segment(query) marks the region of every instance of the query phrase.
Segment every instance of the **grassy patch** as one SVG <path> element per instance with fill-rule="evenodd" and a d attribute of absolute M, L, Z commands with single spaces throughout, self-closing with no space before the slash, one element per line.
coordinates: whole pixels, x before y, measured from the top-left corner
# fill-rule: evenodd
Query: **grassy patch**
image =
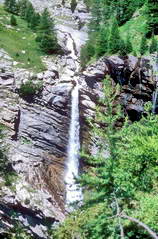
<path fill-rule="evenodd" d="M 15 27 L 10 26 L 10 18 L 11 14 L 10 14 L 4 10 L 2 6 L 0 6 L 0 48 L 2 48 L 12 57 L 14 61 L 18 62 L 17 66 L 22 67 L 28 69 L 32 69 L 36 72 L 39 72 L 45 69 L 40 57 L 44 55 L 40 50 L 35 40 L 36 36 L 36 34 L 29 29 L 26 22 L 18 17 L 19 16 L 16 17 L 17 21 L 17 26 Z"/>

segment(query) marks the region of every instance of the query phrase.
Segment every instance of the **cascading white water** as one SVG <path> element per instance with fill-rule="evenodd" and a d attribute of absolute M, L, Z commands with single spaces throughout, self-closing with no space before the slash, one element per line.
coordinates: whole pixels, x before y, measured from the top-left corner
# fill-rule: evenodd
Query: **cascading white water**
<path fill-rule="evenodd" d="M 79 171 L 79 159 L 80 141 L 79 132 L 80 128 L 79 121 L 79 89 L 78 84 L 76 81 L 76 85 L 72 91 L 71 100 L 72 98 L 71 107 L 71 118 L 69 136 L 68 154 L 67 167 L 67 171 L 65 176 L 66 188 L 66 203 L 67 205 L 75 202 L 76 201 L 81 201 L 82 199 L 82 191 L 80 187 L 76 183 L 74 179 L 78 177 Z"/>
<path fill-rule="evenodd" d="M 72 78 L 75 83 L 75 85 L 71 93 L 71 117 L 69 133 L 68 154 L 68 158 L 66 164 L 65 182 L 66 184 L 66 204 L 68 208 L 68 210 L 74 210 L 72 209 L 74 208 L 69 205 L 71 204 L 82 201 L 82 191 L 78 184 L 76 182 L 76 178 L 78 177 L 79 173 L 79 160 L 80 140 L 80 135 L 79 137 L 80 132 L 79 113 L 79 88 L 77 76 L 76 76 L 74 72 L 73 78 Z M 69 56 L 74 60 L 76 67 L 76 72 L 80 71 L 79 70 L 79 65 L 74 47 L 74 42 L 71 36 L 71 34 L 67 34 L 67 47 L 71 52 Z"/>
<path fill-rule="evenodd" d="M 156 59 L 154 59 L 153 68 L 154 73 L 153 71 L 154 75 L 155 73 L 156 79 L 156 89 L 153 94 L 153 97 L 152 104 L 153 102 L 152 107 L 152 112 L 154 115 L 156 108 L 157 104 L 158 92 L 158 56 L 157 54 Z"/>

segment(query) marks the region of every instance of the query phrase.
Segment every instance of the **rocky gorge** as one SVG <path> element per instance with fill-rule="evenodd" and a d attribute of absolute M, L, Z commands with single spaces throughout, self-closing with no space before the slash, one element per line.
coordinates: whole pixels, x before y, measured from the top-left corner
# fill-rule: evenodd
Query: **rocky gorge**
<path fill-rule="evenodd" d="M 65 207 L 65 201 L 66 195 L 64 177 L 65 173 L 71 116 L 71 93 L 75 86 L 75 78 L 77 77 L 79 85 L 80 135 L 81 146 L 91 148 L 86 143 L 94 141 L 90 137 L 87 118 L 95 116 L 95 108 L 99 98 L 103 96 L 102 89 L 102 81 L 109 74 L 113 87 L 117 84 L 121 85 L 120 92 L 117 92 L 117 103 L 122 105 L 125 115 L 128 115 L 131 121 L 138 120 L 144 111 L 144 104 L 152 100 L 154 92 L 156 88 L 156 77 L 153 70 L 153 63 L 151 58 L 139 58 L 132 56 L 122 58 L 118 56 L 103 57 L 95 63 L 91 64 L 83 69 L 79 67 L 80 62 L 79 58 L 81 46 L 88 40 L 87 26 L 90 16 L 83 2 L 79 1 L 73 14 L 71 10 L 71 4 L 63 1 L 46 1 L 32 0 L 33 4 L 38 11 L 42 11 L 46 6 L 56 19 L 56 27 L 59 43 L 62 46 L 64 54 L 56 57 L 45 57 L 43 60 L 47 66 L 47 70 L 38 74 L 14 67 L 14 62 L 2 48 L 0 51 L 0 122 L 4 127 L 3 131 L 4 136 L 1 142 L 2 146 L 7 149 L 7 155 L 13 169 L 18 175 L 10 188 L 3 184 L 3 179 L 1 179 L 0 215 L 1 221 L 1 229 L 0 233 L 5 233 L 5 229 L 12 226 L 15 220 L 20 220 L 23 224 L 32 234 L 36 238 L 48 238 L 46 226 L 51 225 L 63 221 L 67 213 Z M 34 96 L 33 100 L 29 101 L 19 95 L 20 86 L 28 81 L 31 80 L 36 84 L 42 84 L 42 89 L 38 95 Z M 16 212 L 16 218 L 12 217 Z"/>

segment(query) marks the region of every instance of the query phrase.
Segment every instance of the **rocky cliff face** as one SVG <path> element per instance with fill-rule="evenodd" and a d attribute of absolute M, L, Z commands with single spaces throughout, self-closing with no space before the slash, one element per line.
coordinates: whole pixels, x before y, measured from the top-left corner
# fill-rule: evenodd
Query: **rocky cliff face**
<path fill-rule="evenodd" d="M 12 166 L 17 173 L 17 178 L 11 187 L 2 186 L 1 190 L 0 205 L 0 211 L 1 223 L 4 229 L 13 223 L 11 217 L 10 210 L 16 213 L 17 217 L 32 233 L 37 238 L 47 238 L 46 227 L 47 223 L 51 225 L 55 222 L 63 220 L 66 214 L 64 205 L 65 193 L 65 189 L 64 178 L 69 132 L 71 101 L 71 91 L 74 86 L 74 78 L 78 75 L 80 87 L 80 109 L 81 139 L 82 145 L 86 145 L 90 140 L 86 118 L 94 116 L 96 103 L 102 95 L 102 81 L 106 75 L 110 75 L 112 80 L 113 88 L 118 83 L 122 86 L 118 96 L 118 103 L 123 105 L 125 114 L 128 114 L 132 121 L 139 119 L 143 111 L 144 103 L 152 100 L 152 96 L 155 86 L 150 59 L 139 59 L 132 57 L 122 59 L 116 56 L 101 58 L 97 63 L 90 65 L 82 72 L 79 68 L 79 51 L 82 44 L 84 44 L 87 38 L 87 29 L 86 24 L 90 17 L 83 2 L 79 0 L 73 15 L 71 11 L 71 4 L 66 1 L 47 1 L 31 0 L 39 12 L 45 7 L 49 8 L 51 13 L 55 16 L 56 20 L 59 43 L 63 47 L 65 54 L 57 57 L 47 57 L 43 60 L 47 66 L 48 70 L 38 74 L 34 74 L 23 69 L 14 68 L 12 60 L 2 49 L 0 52 L 0 123 L 7 127 L 3 131 L 5 135 L 2 145 L 7 149 L 7 154 Z M 26 100 L 19 96 L 19 90 L 21 85 L 31 79 L 37 84 L 42 83 L 43 87 L 42 91 L 31 100 Z"/>

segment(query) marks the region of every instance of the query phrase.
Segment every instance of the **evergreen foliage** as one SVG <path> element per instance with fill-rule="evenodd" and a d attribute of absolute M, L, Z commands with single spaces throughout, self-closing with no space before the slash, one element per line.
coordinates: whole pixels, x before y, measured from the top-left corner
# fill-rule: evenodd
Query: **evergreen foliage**
<path fill-rule="evenodd" d="M 140 54 L 143 55 L 147 52 L 148 48 L 146 36 L 144 35 L 143 35 L 141 40 L 140 47 Z"/>
<path fill-rule="evenodd" d="M 13 15 L 11 15 L 10 22 L 10 23 L 12 26 L 16 26 L 17 25 L 17 21 L 15 16 Z"/>
<path fill-rule="evenodd" d="M 5 8 L 8 12 L 10 12 L 14 14 L 17 14 L 17 10 L 18 8 L 17 7 L 16 0 L 5 0 L 4 4 Z"/>
<path fill-rule="evenodd" d="M 154 34 L 153 33 L 151 43 L 149 49 L 149 51 L 152 55 L 152 53 L 157 52 L 158 48 L 158 43 L 156 39 L 155 38 Z"/>
<path fill-rule="evenodd" d="M 156 30 L 156 10 L 152 10 L 157 8 L 157 2 L 154 3 L 154 6 L 148 3 L 153 0 L 147 0 L 147 3 L 142 0 L 132 1 L 134 0 L 128 0 L 125 2 L 121 0 L 85 0 L 86 5 L 91 11 L 92 17 L 90 23 L 89 29 L 90 29 L 89 33 L 90 45 L 93 45 L 95 52 L 85 64 L 93 58 L 99 57 L 105 54 L 117 54 L 124 55 L 132 53 L 133 51 L 138 55 L 140 54 L 140 50 L 139 46 L 141 41 L 141 35 L 144 34 L 147 36 L 146 31 L 150 27 L 153 32 L 153 26 Z M 109 34 L 108 39 L 108 44 L 106 44 L 107 39 L 103 32 L 107 27 L 108 26 L 116 25 L 111 29 L 111 34 Z M 143 51 L 144 53 L 148 52 L 148 50 L 141 50 L 141 55 Z M 128 29 L 126 28 L 129 26 L 131 31 L 127 33 Z M 137 13 L 135 18 L 133 17 L 133 13 Z M 85 52 L 86 56 L 85 58 L 88 59 L 86 50 Z M 140 19 L 137 24 L 136 18 Z M 146 18 L 149 19 L 146 24 Z M 133 29 L 131 24 L 134 24 Z M 120 29 L 121 34 L 118 33 Z M 84 52 L 82 58 L 84 58 Z M 146 29 L 146 25 L 148 26 Z M 91 40 L 93 37 L 93 41 Z"/>
<path fill-rule="evenodd" d="M 109 36 L 109 29 L 107 28 L 101 28 L 98 35 L 96 43 L 96 56 L 99 57 L 103 55 L 108 52 Z"/>
<path fill-rule="evenodd" d="M 132 52 L 133 50 L 133 49 L 130 37 L 129 32 L 127 35 L 126 41 L 125 45 L 126 43 L 126 53 L 128 54 Z"/>
<path fill-rule="evenodd" d="M 40 49 L 45 53 L 50 54 L 55 53 L 59 51 L 59 46 L 57 42 L 57 38 L 56 33 L 54 27 L 54 22 L 52 18 L 51 20 L 49 13 L 47 9 L 44 10 L 41 17 L 39 13 L 36 13 L 32 3 L 27 0 L 20 0 L 16 5 L 16 0 L 5 0 L 5 7 L 7 11 L 15 13 L 18 13 L 21 17 L 22 18 L 28 22 L 28 27 L 29 27 L 33 30 L 38 32 L 38 34 L 36 40 L 39 44 Z M 11 24 L 16 24 L 14 15 L 11 18 Z"/>
<path fill-rule="evenodd" d="M 118 23 L 116 19 L 114 19 L 112 24 L 111 31 L 109 39 L 109 53 L 114 54 L 118 52 L 119 52 L 120 48 L 120 43 L 122 43 L 121 40 L 119 32 Z"/>
<path fill-rule="evenodd" d="M 40 84 L 36 84 L 31 80 L 27 81 L 26 83 L 22 84 L 19 90 L 19 95 L 23 98 L 28 101 L 33 101 L 35 96 L 40 93 L 40 90 L 41 92 L 43 86 Z"/>
<path fill-rule="evenodd" d="M 28 1 L 26 0 L 19 0 L 18 5 L 19 14 L 23 20 L 24 19 L 25 19 L 26 14 L 27 6 Z"/>
<path fill-rule="evenodd" d="M 147 0 L 147 36 L 149 36 L 149 38 L 152 34 L 153 32 L 156 35 L 158 35 L 158 1 L 154 0 Z"/>
<path fill-rule="evenodd" d="M 57 37 L 55 32 L 53 19 L 51 19 L 47 9 L 45 9 L 42 14 L 40 18 L 40 22 L 38 28 L 38 35 L 37 40 L 39 43 L 39 47 L 40 45 L 41 50 L 48 54 L 50 54 L 54 53 L 58 51 L 59 47 L 57 43 Z"/>
<path fill-rule="evenodd" d="M 31 21 L 31 19 L 35 12 L 32 4 L 33 3 L 27 2 L 25 13 L 24 19 L 28 22 L 28 25 Z"/>
<path fill-rule="evenodd" d="M 72 14 L 75 10 L 77 5 L 77 1 L 75 0 L 71 0 L 71 8 Z"/>

